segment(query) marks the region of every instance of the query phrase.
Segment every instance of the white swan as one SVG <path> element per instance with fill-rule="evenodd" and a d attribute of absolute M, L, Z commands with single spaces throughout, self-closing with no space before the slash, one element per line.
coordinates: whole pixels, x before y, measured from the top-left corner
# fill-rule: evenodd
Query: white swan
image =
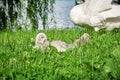
<path fill-rule="evenodd" d="M 96 30 L 94 31 L 98 31 L 103 28 L 104 28 L 108 30 L 113 30 L 115 28 L 120 28 L 120 5 L 113 5 L 111 4 L 112 0 L 86 0 L 85 3 L 81 4 L 78 5 L 72 8 L 70 14 L 71 19 L 74 23 L 79 25 L 83 24 L 87 24 L 91 26 Z"/>

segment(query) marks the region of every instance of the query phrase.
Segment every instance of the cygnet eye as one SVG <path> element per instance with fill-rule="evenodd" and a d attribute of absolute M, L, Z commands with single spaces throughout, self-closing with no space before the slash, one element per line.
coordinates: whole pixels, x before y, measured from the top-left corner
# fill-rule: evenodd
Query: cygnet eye
<path fill-rule="evenodd" d="M 44 36 L 39 37 L 42 38 L 44 38 Z"/>

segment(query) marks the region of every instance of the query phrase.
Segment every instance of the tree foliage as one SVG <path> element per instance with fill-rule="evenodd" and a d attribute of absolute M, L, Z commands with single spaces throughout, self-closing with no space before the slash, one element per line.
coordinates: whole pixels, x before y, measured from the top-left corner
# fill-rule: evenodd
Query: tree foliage
<path fill-rule="evenodd" d="M 0 6 L 0 23 L 1 27 L 0 25 L 0 30 L 7 29 L 20 29 L 24 28 L 21 26 L 25 26 L 23 27 L 28 28 L 27 26 L 32 26 L 32 29 L 37 29 L 38 27 L 38 15 L 39 15 L 42 21 L 43 27 L 44 30 L 46 27 L 46 22 L 48 17 L 49 7 L 53 8 L 53 6 L 54 0 L 2 0 Z M 19 20 L 20 18 L 24 18 L 26 15 L 26 19 L 25 20 L 21 19 L 21 21 L 22 21 L 24 22 L 20 24 L 20 20 Z M 24 17 L 23 14 L 25 14 L 23 9 L 26 9 L 26 13 L 27 13 Z M 30 22 L 27 20 L 30 19 Z M 25 6 L 26 3 L 26 7 L 22 7 Z M 28 24 L 26 23 L 29 22 Z M 26 1 L 28 2 L 25 2 Z"/>

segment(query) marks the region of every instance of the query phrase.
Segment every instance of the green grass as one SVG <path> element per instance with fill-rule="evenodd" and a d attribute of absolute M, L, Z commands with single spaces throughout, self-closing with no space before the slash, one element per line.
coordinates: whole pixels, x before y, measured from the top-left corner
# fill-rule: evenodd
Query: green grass
<path fill-rule="evenodd" d="M 82 29 L 84 30 L 76 29 L 64 29 L 66 30 L 61 30 L 31 31 L 16 31 L 18 32 L 2 31 L 0 33 L 0 80 L 120 80 L 120 29 L 111 31 L 104 31 L 96 32 L 90 29 Z M 42 52 L 38 50 L 32 49 L 32 46 L 34 46 L 34 43 L 31 43 L 30 40 L 31 38 L 35 38 L 36 34 L 40 32 L 44 32 L 47 36 L 49 41 L 56 40 L 62 40 L 68 43 L 72 43 L 74 40 L 79 38 L 82 34 L 87 33 L 89 34 L 91 38 L 91 42 L 86 44 L 81 45 L 74 49 L 71 49 L 66 52 L 59 53 L 53 48 L 48 52 Z"/>

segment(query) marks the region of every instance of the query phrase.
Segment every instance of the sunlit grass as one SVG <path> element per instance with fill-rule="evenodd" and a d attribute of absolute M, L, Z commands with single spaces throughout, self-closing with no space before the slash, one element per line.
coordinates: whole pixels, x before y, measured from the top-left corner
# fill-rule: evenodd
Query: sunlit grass
<path fill-rule="evenodd" d="M 119 80 L 120 78 L 120 30 L 106 31 L 104 31 L 96 32 L 91 29 L 81 29 L 83 30 L 77 29 L 67 29 L 63 30 L 55 30 L 35 31 L 19 31 L 15 32 L 5 31 L 0 32 L 0 80 L 15 80 L 32 80 L 30 79 L 39 80 L 91 80 L 111 80 L 109 79 L 115 80 Z M 59 53 L 52 47 L 51 51 L 47 52 L 42 52 L 38 50 L 33 49 L 32 46 L 34 46 L 34 43 L 31 43 L 30 40 L 31 38 L 35 38 L 36 34 L 40 33 L 38 32 L 44 32 L 47 36 L 49 41 L 58 40 L 62 40 L 68 43 L 72 43 L 74 40 L 79 38 L 82 34 L 87 33 L 89 34 L 91 38 L 91 42 L 89 43 L 78 46 L 77 48 L 68 50 L 67 52 Z"/>

